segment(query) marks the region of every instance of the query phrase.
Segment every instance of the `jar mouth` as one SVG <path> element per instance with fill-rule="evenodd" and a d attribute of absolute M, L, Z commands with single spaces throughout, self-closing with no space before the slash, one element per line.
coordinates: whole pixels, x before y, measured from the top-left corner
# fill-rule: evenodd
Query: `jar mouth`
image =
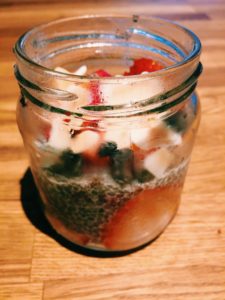
<path fill-rule="evenodd" d="M 37 72 L 43 72 L 47 75 L 54 76 L 67 80 L 76 82 L 81 81 L 89 81 L 93 78 L 89 76 L 83 76 L 57 71 L 50 67 L 44 65 L 35 60 L 27 53 L 31 49 L 26 49 L 32 35 L 41 36 L 40 32 L 49 27 L 57 26 L 69 21 L 102 18 L 119 18 L 132 20 L 134 26 L 129 28 L 128 33 L 146 37 L 164 43 L 179 54 L 182 58 L 181 60 L 176 62 L 161 69 L 150 73 L 117 77 L 108 77 L 98 78 L 99 81 L 112 83 L 116 81 L 117 83 L 129 78 L 129 80 L 143 80 L 164 75 L 165 74 L 169 74 L 174 72 L 196 59 L 200 55 L 201 49 L 201 43 L 198 37 L 190 30 L 177 23 L 172 21 L 154 17 L 149 17 L 134 15 L 83 15 L 85 16 L 72 17 L 60 19 L 35 27 L 22 35 L 15 44 L 14 50 L 17 57 L 27 64 L 33 67 Z M 139 19 L 143 21 L 149 22 L 149 21 L 158 23 L 160 26 L 164 26 L 168 25 L 181 32 L 187 36 L 192 42 L 192 47 L 185 53 L 172 41 L 163 37 L 158 34 L 154 34 L 149 31 L 134 27 Z M 49 41 L 43 38 L 42 43 L 50 43 L 54 40 Z M 33 41 L 35 45 L 35 40 Z"/>

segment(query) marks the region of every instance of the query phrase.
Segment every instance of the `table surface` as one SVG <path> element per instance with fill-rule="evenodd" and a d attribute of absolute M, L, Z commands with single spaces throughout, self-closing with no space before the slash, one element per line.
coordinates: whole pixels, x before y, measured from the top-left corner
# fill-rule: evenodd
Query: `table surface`
<path fill-rule="evenodd" d="M 188 0 L 148 1 L 144 0 L 134 1 L 123 0 L 117 1 L 110 0 L 100 1 L 49 1 L 39 0 L 27 1 L 0 0 L 0 7 L 0 175 L 0 299 L 77 299 L 82 300 L 121 299 L 214 300 L 225 300 L 225 123 L 225 0 Z M 15 59 L 12 52 L 12 47 L 19 35 L 34 25 L 61 17 L 91 13 L 105 13 L 128 13 L 155 15 L 178 21 L 198 34 L 203 44 L 202 60 L 204 67 L 204 73 L 199 82 L 198 91 L 202 105 L 202 119 L 185 186 L 181 205 L 176 217 L 163 234 L 154 243 L 135 253 L 121 257 L 113 258 L 91 257 L 71 250 L 56 241 L 48 234 L 33 200 L 34 190 L 30 193 L 26 186 L 32 185 L 30 174 L 26 171 L 28 166 L 27 157 L 17 127 L 15 117 L 15 108 L 19 90 L 13 75 L 13 66 Z"/>

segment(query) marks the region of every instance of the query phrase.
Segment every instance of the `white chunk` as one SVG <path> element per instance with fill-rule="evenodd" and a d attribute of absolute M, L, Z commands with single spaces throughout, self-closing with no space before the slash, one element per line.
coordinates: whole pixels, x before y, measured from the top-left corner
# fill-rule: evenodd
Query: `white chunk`
<path fill-rule="evenodd" d="M 74 111 L 79 107 L 86 105 L 90 103 L 91 97 L 90 90 L 84 85 L 76 83 L 72 83 L 72 82 L 61 79 L 56 78 L 54 81 L 55 85 L 56 88 L 60 90 L 69 92 L 73 94 L 78 97 L 73 101 L 66 101 L 60 104 L 64 106 L 62 107 L 67 110 Z M 85 74 L 87 70 L 87 66 L 83 65 L 73 73 L 77 75 L 83 75 Z M 56 67 L 55 69 L 56 71 L 71 74 L 73 74 L 67 70 L 61 67 Z"/>
<path fill-rule="evenodd" d="M 150 135 L 151 129 L 149 128 L 138 128 L 140 129 L 135 129 L 131 130 L 131 139 L 132 143 L 139 147 L 140 149 L 144 150 L 148 150 L 150 147 Z"/>
<path fill-rule="evenodd" d="M 87 71 L 87 66 L 85 65 L 80 66 L 77 70 L 76 70 L 73 72 L 71 72 L 67 70 L 66 69 L 61 67 L 57 67 L 54 69 L 55 71 L 65 73 L 72 74 L 76 75 L 81 76 L 85 75 Z"/>
<path fill-rule="evenodd" d="M 116 84 L 112 84 L 102 83 L 100 87 L 103 99 L 104 99 L 106 103 L 114 105 L 123 104 L 129 104 L 143 100 L 145 100 L 158 94 L 163 90 L 163 87 L 160 81 L 161 80 L 148 80 L 140 82 L 131 82 L 128 80 L 123 79 L 125 80 L 123 82 L 119 82 Z"/>
<path fill-rule="evenodd" d="M 117 144 L 117 148 L 120 149 L 125 148 L 129 148 L 130 146 L 130 131 L 128 130 L 121 130 L 117 129 L 119 130 L 110 130 L 106 132 L 105 137 L 104 137 L 106 142 L 114 142 Z"/>
<path fill-rule="evenodd" d="M 89 130 L 86 130 L 81 133 L 75 136 L 72 140 L 70 148 L 75 153 L 82 153 L 82 152 L 90 150 L 95 149 L 99 146 L 100 142 L 100 136 L 97 132 Z"/>
<path fill-rule="evenodd" d="M 149 128 L 145 128 L 133 129 L 131 132 L 131 141 L 142 150 L 148 150 L 152 148 L 152 147 L 156 147 L 166 145 L 177 145 L 181 144 L 182 140 L 182 139 L 181 135 L 175 132 L 171 129 L 167 127 L 165 123 L 161 121 L 155 121 L 149 124 Z"/>
<path fill-rule="evenodd" d="M 86 74 L 87 70 L 87 66 L 85 65 L 83 65 L 79 67 L 74 73 L 76 75 L 80 76 L 84 76 Z"/>
<path fill-rule="evenodd" d="M 58 72 L 66 73 L 70 74 L 70 72 L 64 68 L 60 67 L 56 67 L 54 70 Z"/>
<path fill-rule="evenodd" d="M 73 102 L 75 103 L 72 103 L 72 108 L 75 108 L 83 106 L 89 104 L 90 102 L 91 97 L 90 90 L 81 86 L 82 85 L 72 84 L 68 84 L 65 89 L 70 92 L 76 95 L 77 97 L 78 98 L 74 101 Z"/>
<path fill-rule="evenodd" d="M 174 158 L 174 156 L 170 151 L 165 148 L 162 148 L 150 154 L 145 158 L 144 163 L 144 167 L 157 178 L 161 178 L 164 174 L 167 169 L 171 164 Z"/>
<path fill-rule="evenodd" d="M 70 135 L 68 129 L 65 125 L 62 124 L 62 120 L 61 119 L 57 119 L 52 122 L 52 126 L 50 134 L 50 137 L 48 141 L 48 145 L 56 149 L 61 150 L 65 149 L 69 147 L 70 139 Z"/>
<path fill-rule="evenodd" d="M 176 145 L 180 145 L 182 142 L 182 136 L 178 133 L 173 130 L 168 128 L 168 138 L 171 143 L 171 144 Z"/>

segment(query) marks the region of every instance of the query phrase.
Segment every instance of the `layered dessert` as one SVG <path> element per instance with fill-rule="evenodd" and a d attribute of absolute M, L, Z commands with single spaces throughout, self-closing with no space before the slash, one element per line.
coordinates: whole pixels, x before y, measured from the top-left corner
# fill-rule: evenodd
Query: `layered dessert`
<path fill-rule="evenodd" d="M 197 125 L 195 118 L 195 110 L 186 103 L 176 111 L 164 119 L 150 118 L 136 126 L 101 128 L 102 119 L 91 119 L 77 118 L 73 123 L 73 116 L 68 113 L 55 119 L 50 123 L 46 123 L 33 146 L 38 157 L 38 163 L 32 163 L 33 171 L 43 200 L 45 213 L 50 223 L 57 232 L 69 240 L 77 244 L 94 249 L 120 251 L 134 248 L 146 243 L 158 236 L 174 216 L 178 206 L 182 187 Z M 102 87 L 98 80 L 103 77 L 113 77 L 138 75 L 156 71 L 164 68 L 158 62 L 145 58 L 141 58 L 133 61 L 129 69 L 120 74 L 112 74 L 106 69 L 89 70 L 87 66 L 82 65 L 72 73 L 79 76 L 90 76 L 95 79 L 83 90 L 68 84 L 59 87 L 83 96 L 90 106 L 96 106 L 108 103 L 104 96 L 111 93 L 111 99 L 118 104 L 123 99 L 130 99 L 135 96 L 123 88 L 114 90 L 109 87 Z M 57 67 L 56 72 L 69 73 L 65 68 Z M 26 108 L 25 100 L 21 100 L 22 105 Z M 140 89 L 137 93 L 145 93 Z"/>

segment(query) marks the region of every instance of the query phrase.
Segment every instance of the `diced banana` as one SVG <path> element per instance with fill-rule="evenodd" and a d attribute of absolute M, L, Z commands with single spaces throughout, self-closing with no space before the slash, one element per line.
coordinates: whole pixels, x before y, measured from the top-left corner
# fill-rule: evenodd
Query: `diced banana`
<path fill-rule="evenodd" d="M 77 70 L 76 70 L 73 72 L 71 72 L 67 70 L 64 68 L 60 67 L 56 67 L 55 70 L 56 71 L 64 73 L 72 74 L 76 75 L 81 76 L 85 75 L 87 71 L 87 66 L 85 65 L 80 66 Z"/>
<path fill-rule="evenodd" d="M 120 149 L 125 148 L 129 148 L 130 146 L 130 131 L 128 130 L 122 130 L 117 129 L 119 130 L 108 130 L 105 135 L 104 139 L 108 142 L 114 142 L 117 144 L 117 148 Z"/>
<path fill-rule="evenodd" d="M 80 76 L 84 76 L 87 72 L 87 66 L 85 65 L 80 66 L 75 72 L 72 72 L 76 75 Z"/>
<path fill-rule="evenodd" d="M 100 142 L 100 136 L 97 132 L 89 130 L 86 130 L 77 135 L 71 140 L 71 144 L 70 146 L 71 150 L 75 153 L 81 153 L 86 151 L 90 151 L 95 149 L 99 146 Z"/>
<path fill-rule="evenodd" d="M 182 140 L 182 139 L 181 135 L 175 132 L 171 129 L 166 126 L 164 122 L 160 121 L 155 121 L 149 124 L 150 128 L 145 128 L 133 129 L 131 132 L 131 141 L 142 150 L 148 150 L 152 148 L 152 147 L 156 147 L 166 145 L 177 145 L 181 144 Z"/>
<path fill-rule="evenodd" d="M 145 158 L 144 163 L 144 167 L 157 178 L 161 178 L 164 174 L 165 172 L 171 164 L 174 158 L 174 156 L 169 150 L 165 148 L 162 148 L 150 154 Z"/>
<path fill-rule="evenodd" d="M 52 122 L 52 126 L 50 134 L 50 137 L 48 141 L 48 145 L 56 149 L 61 150 L 65 149 L 69 147 L 70 140 L 70 136 L 68 128 L 64 125 L 63 126 L 62 121 L 61 119 L 57 119 Z"/>
<path fill-rule="evenodd" d="M 83 85 L 76 83 L 74 83 L 60 79 L 55 79 L 55 84 L 57 89 L 70 92 L 71 93 L 77 96 L 77 98 L 73 101 L 64 101 L 63 106 L 63 108 L 68 110 L 73 111 L 78 107 L 80 107 L 86 105 L 90 102 L 91 98 L 90 90 Z M 80 75 L 80 76 L 84 75 L 87 71 L 87 67 L 86 65 L 82 65 L 81 67 L 77 69 L 74 73 L 72 73 L 65 69 L 61 67 L 56 67 L 55 70 L 56 71 L 71 74 Z"/>
<path fill-rule="evenodd" d="M 151 145 L 150 140 L 151 129 L 149 128 L 138 128 L 140 129 L 135 129 L 131 130 L 131 139 L 132 143 L 139 147 L 139 148 L 143 150 L 146 150 L 150 149 Z"/>
<path fill-rule="evenodd" d="M 159 93 L 159 92 L 162 88 L 162 83 L 158 80 L 150 81 L 136 82 L 136 83 L 123 80 L 125 81 L 117 84 L 102 83 L 100 86 L 101 91 L 103 99 L 105 100 L 105 102 L 113 105 L 126 104 L 131 104 L 138 101 L 145 100 Z M 114 77 L 118 77 L 120 76 L 116 76 Z"/>

